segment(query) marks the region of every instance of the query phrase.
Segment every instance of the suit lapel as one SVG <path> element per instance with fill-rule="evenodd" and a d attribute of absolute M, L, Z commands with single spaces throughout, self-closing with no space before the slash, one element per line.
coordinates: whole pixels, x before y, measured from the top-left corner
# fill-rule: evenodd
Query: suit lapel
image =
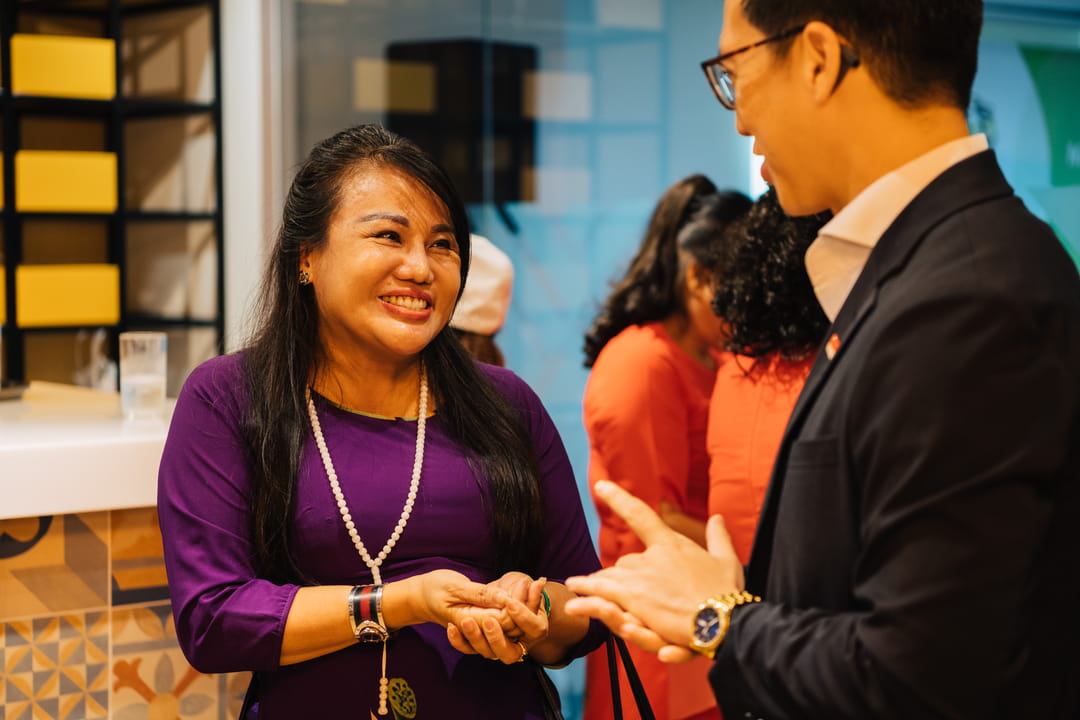
<path fill-rule="evenodd" d="M 845 348 L 875 308 L 880 288 L 889 278 L 901 271 L 928 233 L 948 217 L 972 205 L 1012 194 L 1012 190 L 999 170 L 993 151 L 984 151 L 948 169 L 917 196 L 901 213 L 876 244 L 849 295 L 828 332 L 790 417 L 776 458 L 754 541 L 746 584 L 755 593 L 764 595 L 776 526 L 777 514 L 792 445 L 799 436 L 808 413 L 822 393 L 833 370 L 843 361 Z"/>
<path fill-rule="evenodd" d="M 754 593 L 760 594 L 764 591 L 768 565 L 763 559 L 770 557 L 780 496 L 793 438 L 797 437 L 808 412 L 834 369 L 842 359 L 848 342 L 876 304 L 878 285 L 869 279 L 868 273 L 864 269 L 828 332 L 827 339 L 819 349 L 810 373 L 790 417 L 775 461 L 753 545 L 747 583 Z"/>

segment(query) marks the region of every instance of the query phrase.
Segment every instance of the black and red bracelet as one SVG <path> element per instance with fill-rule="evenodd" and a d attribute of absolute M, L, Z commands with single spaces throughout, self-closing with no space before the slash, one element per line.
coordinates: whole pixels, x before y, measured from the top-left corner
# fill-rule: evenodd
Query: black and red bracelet
<path fill-rule="evenodd" d="M 348 597 L 349 620 L 355 638 L 360 642 L 383 642 L 388 639 L 389 633 L 384 621 L 382 613 L 382 601 L 383 585 L 356 585 L 350 591 Z"/>

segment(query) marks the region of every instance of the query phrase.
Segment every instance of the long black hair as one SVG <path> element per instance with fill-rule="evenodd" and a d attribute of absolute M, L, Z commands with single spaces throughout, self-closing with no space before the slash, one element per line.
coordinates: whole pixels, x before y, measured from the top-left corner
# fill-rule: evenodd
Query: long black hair
<path fill-rule="evenodd" d="M 617 334 L 631 325 L 659 321 L 682 309 L 680 289 L 684 271 L 679 256 L 679 232 L 707 198 L 718 195 L 718 211 L 732 219 L 745 210 L 751 202 L 745 195 L 735 192 L 718 192 L 714 184 L 704 175 L 694 174 L 677 181 L 664 192 L 652 214 L 643 241 L 623 278 L 616 282 L 585 336 L 585 367 L 592 367 L 603 347 Z M 705 247 L 699 242 L 682 248 L 698 260 Z"/>
<path fill-rule="evenodd" d="M 448 209 L 461 255 L 461 285 L 463 289 L 469 266 L 470 230 L 465 207 L 445 172 L 415 144 L 376 125 L 360 125 L 340 132 L 316 145 L 298 170 L 285 199 L 282 224 L 264 274 L 252 339 L 243 358 L 251 409 L 245 430 L 252 461 L 253 487 L 251 509 L 255 562 L 259 575 L 276 582 L 308 581 L 295 561 L 289 532 L 301 451 L 309 431 L 304 390 L 320 366 L 319 313 L 311 287 L 298 284 L 301 254 L 323 244 L 345 180 L 356 170 L 371 167 L 390 167 L 405 173 L 431 190 Z M 542 533 L 543 517 L 539 467 L 532 444 L 518 414 L 475 366 L 449 327 L 444 327 L 420 354 L 438 404 L 440 421 L 465 453 L 476 477 L 485 479 L 492 506 L 486 509 L 493 538 L 493 573 L 517 568 L 531 573 L 537 560 L 535 538 Z"/>
<path fill-rule="evenodd" d="M 748 213 L 727 228 L 727 241 L 717 245 L 720 255 L 713 264 L 719 280 L 712 304 L 714 311 L 727 322 L 729 334 L 725 349 L 759 360 L 776 353 L 789 362 L 807 358 L 820 345 L 829 323 L 815 295 L 804 264 L 805 253 L 820 228 L 832 216 L 828 212 L 802 217 L 792 217 L 785 214 L 778 201 L 776 191 L 771 188 L 754 203 Z"/>

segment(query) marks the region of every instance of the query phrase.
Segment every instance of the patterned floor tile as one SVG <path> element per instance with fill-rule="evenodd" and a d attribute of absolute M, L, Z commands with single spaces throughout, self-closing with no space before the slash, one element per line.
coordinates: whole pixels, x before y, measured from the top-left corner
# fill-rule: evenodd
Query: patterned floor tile
<path fill-rule="evenodd" d="M 108 603 L 108 547 L 107 542 L 108 512 L 101 512 L 0 521 L 0 620 L 103 608 Z"/>
<path fill-rule="evenodd" d="M 162 541 L 155 507 L 119 510 L 113 510 L 111 514 L 112 592 L 112 605 L 121 605 L 165 600 L 169 598 L 163 555 Z"/>
<path fill-rule="evenodd" d="M 247 681 L 245 677 L 225 675 L 205 675 L 190 667 L 178 646 L 169 604 L 140 607 L 118 607 L 113 609 L 112 637 L 113 641 L 112 696 L 113 720 L 220 720 L 237 717 Z"/>
<path fill-rule="evenodd" d="M 0 718 L 6 720 L 46 718 L 50 720 L 85 720 L 108 717 L 108 648 L 109 636 L 108 613 L 97 611 L 0 623 Z"/>
<path fill-rule="evenodd" d="M 219 703 L 219 720 L 238 718 L 242 709 L 244 698 L 252 676 L 251 672 L 240 672 L 236 673 L 223 674 L 218 676 L 221 687 L 221 693 Z"/>

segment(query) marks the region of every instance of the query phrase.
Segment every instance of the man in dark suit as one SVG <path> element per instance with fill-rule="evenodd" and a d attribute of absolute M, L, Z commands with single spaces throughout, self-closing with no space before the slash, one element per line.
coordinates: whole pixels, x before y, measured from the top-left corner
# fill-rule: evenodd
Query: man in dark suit
<path fill-rule="evenodd" d="M 719 517 L 709 520 L 709 554 L 667 528 L 648 508 L 610 483 L 595 489 L 644 539 L 648 549 L 594 575 L 567 581 L 583 597 L 568 604 L 567 611 L 599 617 L 621 635 L 673 662 L 697 652 L 716 658 L 709 678 L 727 719 L 751 718 L 1080 718 L 1080 347 L 1080 279 L 1052 231 L 1028 212 L 1004 179 L 983 136 L 969 136 L 965 116 L 975 65 L 983 4 L 969 0 L 726 0 L 719 56 L 703 64 L 719 100 L 736 113 L 738 131 L 750 136 L 786 212 L 799 215 L 830 209 L 835 215 L 806 255 L 808 272 L 832 325 L 787 428 L 764 506 L 745 582 Z"/>

